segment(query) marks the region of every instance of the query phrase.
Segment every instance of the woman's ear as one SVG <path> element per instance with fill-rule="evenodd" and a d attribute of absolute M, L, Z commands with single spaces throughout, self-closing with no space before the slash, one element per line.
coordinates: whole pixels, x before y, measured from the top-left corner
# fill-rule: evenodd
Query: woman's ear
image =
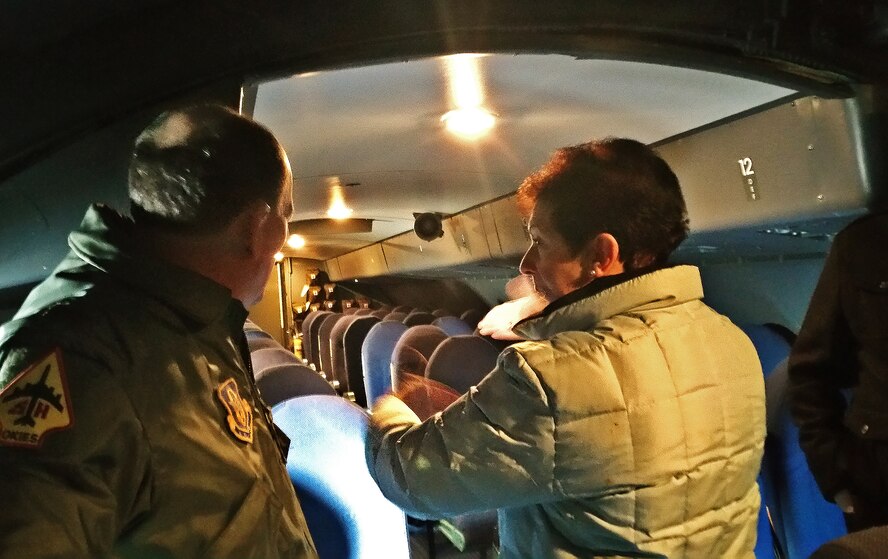
<path fill-rule="evenodd" d="M 623 273 L 625 270 L 620 256 L 619 243 L 610 233 L 601 233 L 589 240 L 584 248 L 584 261 L 586 264 L 588 274 L 593 277 L 601 277 Z"/>

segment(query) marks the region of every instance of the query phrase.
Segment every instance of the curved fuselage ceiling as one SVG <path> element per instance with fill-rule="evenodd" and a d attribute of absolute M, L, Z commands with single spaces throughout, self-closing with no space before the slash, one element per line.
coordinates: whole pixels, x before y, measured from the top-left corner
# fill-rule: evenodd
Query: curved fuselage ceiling
<path fill-rule="evenodd" d="M 8 86 L 2 90 L 0 149 L 0 288 L 38 280 L 59 259 L 65 235 L 91 199 L 105 199 L 122 205 L 126 154 L 134 133 L 160 108 L 188 101 L 211 99 L 237 107 L 244 84 L 255 116 L 280 134 L 297 168 L 296 188 L 301 218 L 321 218 L 329 205 L 330 189 L 336 182 L 359 216 L 375 218 L 373 235 L 318 244 L 305 256 L 324 258 L 410 227 L 409 212 L 420 211 L 454 212 L 508 192 L 556 146 L 614 133 L 653 142 L 796 92 L 832 97 L 853 96 L 859 83 L 880 83 L 886 72 L 883 25 L 874 15 L 850 11 L 842 1 L 792 4 L 783 9 L 733 2 L 671 2 L 667 9 L 648 1 L 607 2 L 425 1 L 245 3 L 232 0 L 170 1 L 58 2 L 48 16 L 36 3 L 12 0 L 0 9 L 0 76 Z M 440 117 L 451 107 L 440 57 L 460 52 L 501 54 L 480 59 L 487 98 L 498 120 L 489 141 L 472 144 L 458 143 L 445 134 Z"/>

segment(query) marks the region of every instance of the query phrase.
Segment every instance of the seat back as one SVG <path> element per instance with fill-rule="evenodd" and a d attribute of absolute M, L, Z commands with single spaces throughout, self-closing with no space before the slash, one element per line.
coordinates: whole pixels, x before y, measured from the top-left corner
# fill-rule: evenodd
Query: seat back
<path fill-rule="evenodd" d="M 318 352 L 317 357 L 319 370 L 325 373 L 328 379 L 333 379 L 334 377 L 332 366 L 331 337 L 331 332 L 340 319 L 345 317 L 340 313 L 333 313 L 322 319 L 318 332 Z"/>
<path fill-rule="evenodd" d="M 391 359 L 394 348 L 399 338 L 408 329 L 405 325 L 399 322 L 385 320 L 371 327 L 362 345 L 361 356 L 367 405 L 372 405 L 375 400 L 391 389 Z"/>
<path fill-rule="evenodd" d="M 263 336 L 251 336 L 247 338 L 247 343 L 250 353 L 261 349 L 283 347 L 277 341 L 272 338 Z"/>
<path fill-rule="evenodd" d="M 405 318 L 406 318 L 407 314 L 402 312 L 396 311 L 392 311 L 385 316 L 382 320 L 388 321 L 392 321 L 402 323 Z"/>
<path fill-rule="evenodd" d="M 484 317 L 484 313 L 478 309 L 473 308 L 465 311 L 460 315 L 460 319 L 461 319 L 465 322 L 474 330 L 477 326 L 480 320 Z"/>
<path fill-rule="evenodd" d="M 258 375 L 261 371 L 272 366 L 283 364 L 297 364 L 298 360 L 296 356 L 288 350 L 279 345 L 276 347 L 264 348 L 251 352 L 250 356 L 254 375 Z"/>
<path fill-rule="evenodd" d="M 430 324 L 423 324 L 408 328 L 399 339 L 392 353 L 391 362 L 392 387 L 397 391 L 399 387 L 399 380 L 404 373 L 424 377 L 428 361 L 437 346 L 448 337 L 441 329 Z"/>
<path fill-rule="evenodd" d="M 363 344 L 371 328 L 381 320 L 373 316 L 357 317 L 348 328 L 345 334 L 343 343 L 346 374 L 348 381 L 349 390 L 353 393 L 356 403 L 363 407 L 367 407 L 367 399 L 362 358 L 362 350 Z"/>
<path fill-rule="evenodd" d="M 427 377 L 447 385 L 453 388 L 460 393 L 466 392 L 494 369 L 499 353 L 495 347 L 484 339 L 471 335 L 461 335 L 446 339 L 438 346 L 430 357 L 426 371 Z"/>
<path fill-rule="evenodd" d="M 248 319 L 244 322 L 243 330 L 248 333 L 251 332 L 260 332 L 265 333 L 256 323 Z"/>
<path fill-rule="evenodd" d="M 423 311 L 413 311 L 406 316 L 403 320 L 404 324 L 410 327 L 420 325 L 427 325 L 432 323 L 437 317 L 431 313 Z"/>
<path fill-rule="evenodd" d="M 363 318 L 357 315 L 346 315 L 339 319 L 332 328 L 329 338 L 331 358 L 331 376 L 327 377 L 338 380 L 341 393 L 352 390 L 349 385 L 345 363 L 344 342 L 345 333 L 351 324 L 356 320 Z"/>
<path fill-rule="evenodd" d="M 451 316 L 438 317 L 432 324 L 433 325 L 439 327 L 447 334 L 451 336 L 469 335 L 473 333 L 473 328 L 469 326 L 466 322 L 458 318 Z"/>
<path fill-rule="evenodd" d="M 793 334 L 783 327 L 768 325 L 748 325 L 741 327 L 753 343 L 759 357 L 765 377 L 767 425 L 768 430 L 759 482 L 762 490 L 762 513 L 770 512 L 779 546 L 789 558 L 807 557 L 823 543 L 846 533 L 844 518 L 839 508 L 823 498 L 809 469 L 799 442 L 798 430 L 791 419 L 786 391 L 787 373 L 786 364 L 791 347 Z"/>
<path fill-rule="evenodd" d="M 407 559 L 409 554 L 405 515 L 383 496 L 367 470 L 364 451 L 369 419 L 366 412 L 343 398 L 319 395 L 289 399 L 273 408 L 275 421 L 291 440 L 287 469 L 295 488 L 311 534 L 321 559 L 354 559 L 376 557 Z"/>
<path fill-rule="evenodd" d="M 291 398 L 314 394 L 336 395 L 335 389 L 315 371 L 305 365 L 294 363 L 288 363 L 269 367 L 256 374 L 256 384 L 263 399 L 270 407 Z"/>
<path fill-rule="evenodd" d="M 317 333 L 320 327 L 322 318 L 332 314 L 330 311 L 322 310 L 310 312 L 304 320 L 302 326 L 303 340 L 302 345 L 304 355 L 308 362 L 312 364 L 319 369 L 319 364 L 317 360 L 318 345 L 317 340 Z"/>

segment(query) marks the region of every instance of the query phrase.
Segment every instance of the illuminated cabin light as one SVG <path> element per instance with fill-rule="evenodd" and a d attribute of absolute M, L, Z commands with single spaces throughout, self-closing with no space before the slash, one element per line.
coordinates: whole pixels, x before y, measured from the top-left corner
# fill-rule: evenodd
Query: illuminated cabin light
<path fill-rule="evenodd" d="M 474 108 L 468 108 L 451 110 L 443 115 L 441 119 L 448 131 L 458 136 L 469 139 L 475 139 L 485 134 L 491 130 L 495 123 L 495 116 L 487 110 L 476 107 Z"/>
<path fill-rule="evenodd" d="M 353 210 L 346 204 L 341 183 L 338 177 L 331 177 L 327 179 L 330 195 L 330 204 L 327 212 L 327 216 L 333 219 L 342 220 L 351 217 Z"/>
<path fill-rule="evenodd" d="M 287 240 L 287 245 L 294 249 L 298 249 L 303 248 L 306 244 L 305 239 L 301 236 L 297 234 L 291 234 Z"/>
<path fill-rule="evenodd" d="M 440 118 L 449 132 L 464 139 L 476 139 L 488 133 L 496 123 L 496 115 L 483 107 L 485 95 L 483 90 L 479 62 L 480 55 L 472 54 L 460 54 L 443 58 L 449 83 L 451 105 L 457 107 L 445 114 Z"/>
<path fill-rule="evenodd" d="M 275 261 L 279 262 L 283 260 L 284 256 L 284 253 L 279 251 L 280 252 L 275 253 L 274 256 Z"/>
<path fill-rule="evenodd" d="M 341 205 L 335 205 L 330 207 L 327 212 L 327 216 L 333 219 L 348 219 L 353 213 L 353 209 L 349 208 L 343 204 Z"/>
<path fill-rule="evenodd" d="M 483 102 L 484 95 L 481 83 L 480 72 L 478 61 L 480 55 L 472 54 L 460 54 L 445 57 L 445 65 L 449 80 L 452 103 L 459 108 L 479 107 Z"/>

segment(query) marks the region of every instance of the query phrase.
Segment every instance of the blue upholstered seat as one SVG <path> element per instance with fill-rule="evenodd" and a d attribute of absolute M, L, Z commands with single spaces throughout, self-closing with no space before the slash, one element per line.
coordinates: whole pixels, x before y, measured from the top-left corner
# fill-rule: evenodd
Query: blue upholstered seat
<path fill-rule="evenodd" d="M 362 355 L 363 344 L 371 328 L 381 321 L 376 317 L 371 315 L 356 318 L 348 327 L 344 337 L 343 344 L 346 376 L 349 390 L 354 396 L 356 403 L 363 407 L 367 407 L 367 396 L 364 378 Z"/>
<path fill-rule="evenodd" d="M 332 313 L 325 310 L 320 310 L 308 313 L 302 323 L 302 346 L 305 359 L 319 369 L 319 365 L 317 361 L 317 334 L 322 318 Z"/>
<path fill-rule="evenodd" d="M 261 349 L 282 347 L 281 344 L 269 336 L 247 336 L 247 344 L 250 352 L 254 352 Z"/>
<path fill-rule="evenodd" d="M 742 327 L 756 348 L 765 376 L 765 383 L 768 431 L 762 468 L 759 478 L 763 504 L 762 515 L 770 512 L 779 546 L 789 559 L 805 559 L 823 543 L 846 533 L 843 515 L 837 506 L 824 500 L 814 480 L 798 441 L 798 430 L 791 420 L 786 392 L 786 362 L 791 346 L 792 333 L 783 328 L 765 325 L 753 325 Z M 761 540 L 756 549 L 757 559 L 774 557 L 773 552 L 769 553 L 768 542 Z M 766 539 L 769 535 L 759 529 L 760 540 Z M 767 519 L 760 517 L 760 527 Z"/>
<path fill-rule="evenodd" d="M 386 320 L 374 325 L 369 331 L 362 346 L 361 355 L 365 389 L 368 406 L 372 404 L 376 399 L 391 389 L 391 363 L 392 353 L 397 342 L 401 335 L 407 330 L 407 326 L 400 322 Z"/>
<path fill-rule="evenodd" d="M 354 321 L 365 317 L 354 315 L 344 315 L 336 322 L 329 334 L 329 344 L 331 356 L 331 370 L 328 374 L 328 378 L 337 380 L 339 383 L 339 390 L 344 393 L 350 390 L 345 363 L 344 340 L 347 329 Z"/>
<path fill-rule="evenodd" d="M 430 358 L 426 370 L 426 376 L 431 379 L 446 384 L 461 393 L 467 392 L 471 386 L 475 385 L 495 367 L 499 352 L 494 346 L 484 339 L 474 335 L 461 335 L 446 339 L 437 346 Z"/>
<path fill-rule="evenodd" d="M 315 394 L 322 394 L 335 396 L 336 392 L 330 384 L 315 371 L 305 365 L 294 363 L 288 363 L 267 367 L 256 374 L 256 384 L 263 399 L 270 407 L 291 398 Z"/>
<path fill-rule="evenodd" d="M 253 372 L 257 375 L 266 368 L 277 365 L 284 364 L 297 364 L 298 360 L 294 354 L 288 350 L 279 345 L 275 347 L 261 349 L 251 352 L 250 356 L 252 363 Z"/>
<path fill-rule="evenodd" d="M 340 313 L 333 313 L 319 320 L 322 321 L 317 333 L 318 343 L 317 364 L 318 370 L 324 372 L 327 378 L 332 380 L 335 379 L 332 364 L 331 333 L 337 323 L 345 316 Z M 359 314 L 355 312 L 355 317 Z"/>
<path fill-rule="evenodd" d="M 368 417 L 362 409 L 342 398 L 331 396 L 304 396 L 282 402 L 273 408 L 275 421 L 291 440 L 287 468 L 294 485 L 310 531 L 321 559 L 365 559 L 369 558 L 408 559 L 409 554 L 405 515 L 383 496 L 367 470 L 364 454 Z"/>
<path fill-rule="evenodd" d="M 473 327 L 469 326 L 466 322 L 461 319 L 451 316 L 438 317 L 432 324 L 433 325 L 439 327 L 447 334 L 451 336 L 469 335 L 473 333 Z"/>
<path fill-rule="evenodd" d="M 426 367 L 429 359 L 437 346 L 448 337 L 441 329 L 430 324 L 421 324 L 408 328 L 400 337 L 392 353 L 391 362 L 392 387 L 397 391 L 399 387 L 399 380 L 404 373 L 421 376 L 425 376 Z"/>

